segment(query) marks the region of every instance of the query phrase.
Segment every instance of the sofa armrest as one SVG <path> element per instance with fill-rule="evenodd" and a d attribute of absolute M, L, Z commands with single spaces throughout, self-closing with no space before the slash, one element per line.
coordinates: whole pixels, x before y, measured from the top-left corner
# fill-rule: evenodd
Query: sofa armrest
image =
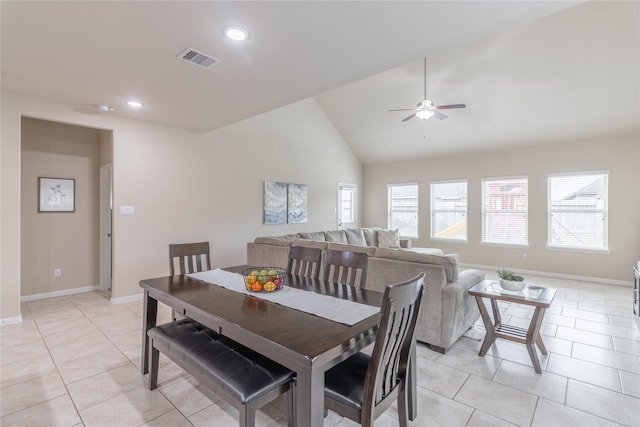
<path fill-rule="evenodd" d="M 481 271 L 473 269 L 460 271 L 456 281 L 449 282 L 442 290 L 442 304 L 441 347 L 447 349 L 470 327 L 477 321 L 480 316 L 479 310 L 474 298 L 468 294 L 468 290 L 473 286 L 485 278 L 485 274 Z"/>
<path fill-rule="evenodd" d="M 467 269 L 465 270 L 459 271 L 458 278 L 456 281 L 447 283 L 447 286 L 455 286 L 465 290 L 466 291 L 476 284 L 480 282 L 485 279 L 485 275 L 482 271 L 474 269 Z"/>

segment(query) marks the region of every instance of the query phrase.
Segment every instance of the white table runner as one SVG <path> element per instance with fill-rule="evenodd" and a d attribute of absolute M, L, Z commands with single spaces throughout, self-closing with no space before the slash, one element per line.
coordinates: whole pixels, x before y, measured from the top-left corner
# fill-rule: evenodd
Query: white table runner
<path fill-rule="evenodd" d="M 248 291 L 245 287 L 244 279 L 241 274 L 230 272 L 220 269 L 215 269 L 196 273 L 187 274 L 186 276 L 211 284 L 266 300 L 301 311 L 316 315 L 330 320 L 349 325 L 353 325 L 379 312 L 380 308 L 330 296 L 285 286 L 281 290 L 271 293 L 255 293 Z"/>

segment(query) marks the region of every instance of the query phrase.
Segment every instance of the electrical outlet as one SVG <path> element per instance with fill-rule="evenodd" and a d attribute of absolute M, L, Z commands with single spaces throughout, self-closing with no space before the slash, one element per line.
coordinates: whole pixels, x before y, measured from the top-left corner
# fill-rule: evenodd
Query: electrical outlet
<path fill-rule="evenodd" d="M 523 252 L 522 255 L 522 259 L 527 259 L 528 255 L 527 252 Z"/>
<path fill-rule="evenodd" d="M 60 268 L 55 268 L 54 271 L 54 278 L 60 278 L 62 275 L 62 269 Z"/>

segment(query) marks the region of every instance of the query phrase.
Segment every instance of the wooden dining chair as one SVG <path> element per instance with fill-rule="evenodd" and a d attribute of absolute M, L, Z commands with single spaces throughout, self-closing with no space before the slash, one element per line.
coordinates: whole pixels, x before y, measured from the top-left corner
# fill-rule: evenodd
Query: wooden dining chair
<path fill-rule="evenodd" d="M 175 265 L 178 264 L 178 274 L 182 275 L 190 273 L 205 271 L 211 269 L 210 252 L 209 242 L 199 242 L 195 243 L 169 244 L 169 258 L 170 276 L 176 275 L 176 270 Z M 175 322 L 176 318 L 175 309 L 171 308 L 171 317 Z"/>
<path fill-rule="evenodd" d="M 368 254 L 360 252 L 343 251 L 327 249 L 325 255 L 325 262 L 324 279 L 330 281 L 353 286 L 364 287 L 366 283 L 368 260 Z"/>
<path fill-rule="evenodd" d="M 362 425 L 368 427 L 397 400 L 400 425 L 404 427 L 408 426 L 408 402 L 407 387 L 410 358 L 415 340 L 415 328 L 420 310 L 423 292 L 424 272 L 407 282 L 386 286 L 381 311 L 381 319 L 371 356 L 360 352 L 342 362 L 325 373 L 325 409 L 329 409 Z"/>
<path fill-rule="evenodd" d="M 308 247 L 296 246 L 291 246 L 289 252 L 287 269 L 287 273 L 303 276 L 311 277 L 315 279 L 319 279 L 321 264 L 322 253 L 321 249 Z"/>
<path fill-rule="evenodd" d="M 170 275 L 176 275 L 175 264 L 178 264 L 180 275 L 197 272 L 205 271 L 211 269 L 210 252 L 209 242 L 200 242 L 196 243 L 169 244 Z"/>

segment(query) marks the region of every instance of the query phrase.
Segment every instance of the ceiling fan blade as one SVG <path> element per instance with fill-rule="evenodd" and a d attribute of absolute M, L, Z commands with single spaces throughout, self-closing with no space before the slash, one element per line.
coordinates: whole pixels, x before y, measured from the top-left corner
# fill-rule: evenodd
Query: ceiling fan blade
<path fill-rule="evenodd" d="M 400 121 L 405 122 L 411 119 L 416 116 L 415 113 L 407 117 Z"/>
<path fill-rule="evenodd" d="M 414 108 L 409 108 L 405 109 L 392 109 L 388 110 L 388 112 L 401 111 L 413 111 L 416 109 Z"/>
<path fill-rule="evenodd" d="M 433 107 L 436 109 L 453 109 L 466 108 L 466 105 L 464 104 L 452 104 L 450 105 L 443 105 Z"/>
<path fill-rule="evenodd" d="M 435 117 L 440 120 L 446 119 L 448 116 L 436 110 L 432 110 L 434 114 Z"/>

